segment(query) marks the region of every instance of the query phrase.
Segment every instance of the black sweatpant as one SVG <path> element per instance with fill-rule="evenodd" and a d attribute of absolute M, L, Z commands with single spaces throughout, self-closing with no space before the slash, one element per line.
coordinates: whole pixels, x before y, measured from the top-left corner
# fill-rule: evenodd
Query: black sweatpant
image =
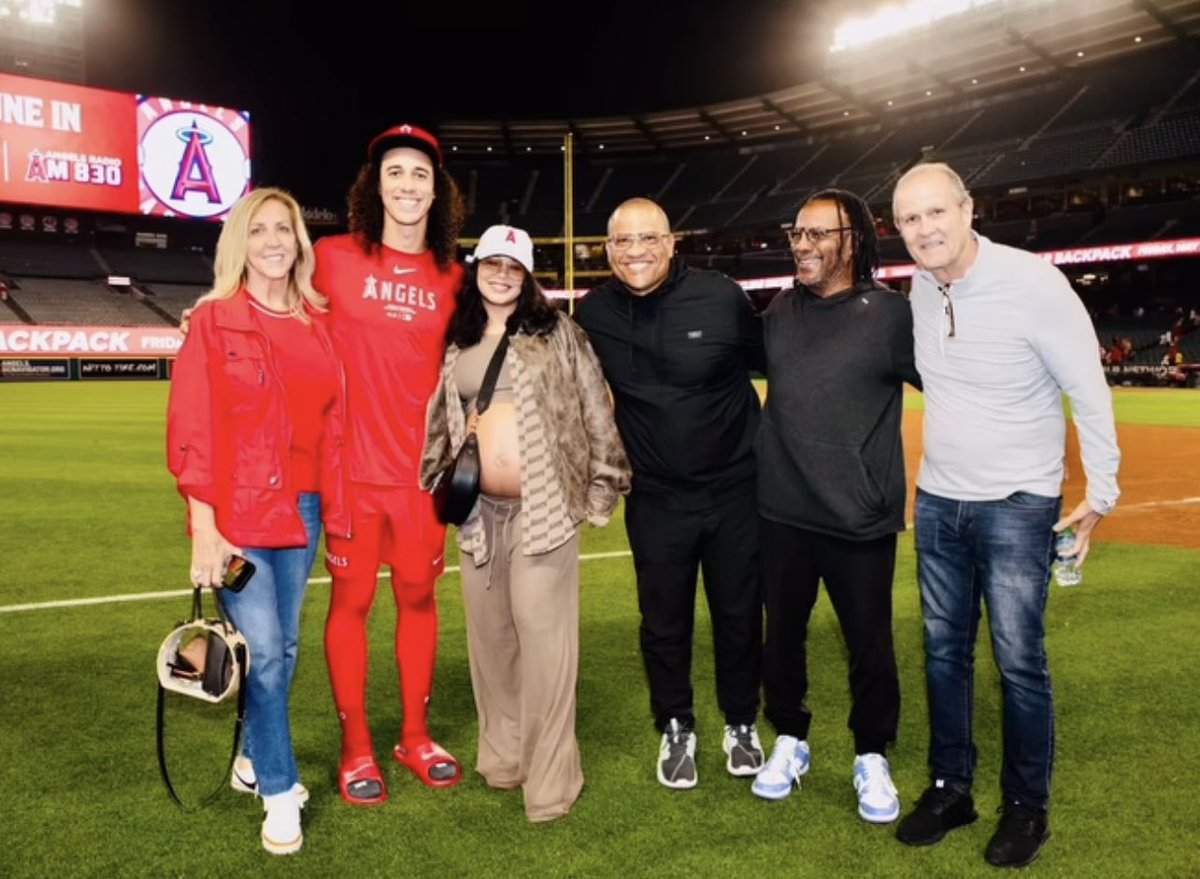
<path fill-rule="evenodd" d="M 728 724 L 754 723 L 758 715 L 762 648 L 762 604 L 758 581 L 758 515 L 753 485 L 748 491 L 722 501 L 684 510 L 664 506 L 656 498 L 633 491 L 627 499 L 625 521 L 637 576 L 639 608 L 641 613 L 640 642 L 650 690 L 651 711 L 660 732 L 673 717 L 685 725 L 694 726 L 691 662 L 698 569 L 702 574 L 713 631 L 717 700 Z"/>
<path fill-rule="evenodd" d="M 849 541 L 760 518 L 760 566 L 766 613 L 766 640 L 763 652 L 765 715 L 778 733 L 807 739 L 812 716 L 806 705 L 808 678 L 806 651 L 807 629 L 822 579 L 839 621 L 849 655 L 849 680 L 852 702 L 848 725 L 854 736 L 856 753 L 886 753 L 887 744 L 895 740 L 899 718 L 900 696 L 892 629 L 892 591 L 897 540 L 895 534 L 869 541 Z"/>

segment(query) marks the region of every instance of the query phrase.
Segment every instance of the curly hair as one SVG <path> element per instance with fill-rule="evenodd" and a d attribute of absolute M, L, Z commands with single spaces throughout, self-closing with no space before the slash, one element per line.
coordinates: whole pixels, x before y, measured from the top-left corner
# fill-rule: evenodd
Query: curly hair
<path fill-rule="evenodd" d="M 460 348 L 468 348 L 478 344 L 482 337 L 488 318 L 477 282 L 478 262 L 474 262 L 468 269 L 466 278 L 456 297 L 456 307 L 448 325 L 445 337 L 447 344 L 453 343 Z M 530 335 L 549 335 L 558 323 L 558 311 L 548 299 L 539 282 L 527 271 L 514 310 L 508 318 L 506 332 L 510 335 L 520 332 Z"/>
<path fill-rule="evenodd" d="M 436 167 L 435 172 L 434 200 L 428 216 L 426 241 L 438 267 L 443 271 L 449 269 L 458 259 L 458 240 L 466 215 L 465 203 L 457 183 L 444 167 Z M 381 248 L 384 222 L 384 210 L 380 193 L 381 162 L 377 159 L 362 165 L 347 197 L 349 231 L 358 238 L 368 254 Z"/>
<path fill-rule="evenodd" d="M 878 234 L 874 219 L 868 205 L 858 196 L 848 191 L 834 188 L 828 188 L 815 193 L 805 200 L 805 205 L 821 201 L 834 202 L 838 207 L 839 215 L 846 217 L 853 237 L 853 279 L 855 283 L 872 280 L 879 266 L 879 253 Z"/>

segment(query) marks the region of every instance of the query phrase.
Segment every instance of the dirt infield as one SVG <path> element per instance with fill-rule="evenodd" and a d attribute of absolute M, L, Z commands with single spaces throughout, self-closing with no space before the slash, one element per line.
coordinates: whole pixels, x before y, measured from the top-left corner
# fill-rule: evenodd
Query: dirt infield
<path fill-rule="evenodd" d="M 1200 548 L 1200 433 L 1196 429 L 1118 425 L 1118 440 L 1122 454 L 1119 482 L 1122 493 L 1118 506 L 1096 532 L 1096 540 L 1103 541 Z M 908 521 L 912 521 L 912 487 L 919 463 L 922 412 L 905 412 L 904 436 L 909 482 Z M 1064 504 L 1073 505 L 1083 498 L 1084 480 L 1074 428 L 1070 425 L 1068 435 L 1068 477 L 1064 492 Z"/>

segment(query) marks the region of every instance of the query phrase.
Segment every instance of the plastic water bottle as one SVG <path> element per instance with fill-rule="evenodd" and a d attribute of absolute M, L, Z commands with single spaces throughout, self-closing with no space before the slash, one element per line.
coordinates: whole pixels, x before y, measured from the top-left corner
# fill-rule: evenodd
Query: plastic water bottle
<path fill-rule="evenodd" d="M 1074 557 L 1068 557 L 1063 554 L 1070 552 L 1075 543 L 1075 532 L 1069 528 L 1059 533 L 1055 543 L 1056 557 L 1053 564 L 1053 572 L 1056 583 L 1060 586 L 1078 586 L 1082 580 L 1082 571 Z"/>

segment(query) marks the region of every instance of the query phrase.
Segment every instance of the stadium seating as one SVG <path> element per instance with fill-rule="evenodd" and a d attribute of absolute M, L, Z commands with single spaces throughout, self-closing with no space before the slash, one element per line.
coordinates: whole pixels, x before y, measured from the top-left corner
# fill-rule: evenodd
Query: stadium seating
<path fill-rule="evenodd" d="M 52 325 L 76 324 L 110 326 L 141 326 L 164 325 L 168 323 L 131 293 L 116 293 L 101 281 L 85 281 L 39 277 L 16 277 L 19 287 L 11 295 L 36 323 Z"/>
<path fill-rule="evenodd" d="M 183 310 L 192 306 L 198 297 L 209 291 L 210 285 L 155 283 L 145 287 L 146 292 L 152 297 L 152 301 L 160 308 L 178 320 Z"/>
<path fill-rule="evenodd" d="M 144 283 L 162 282 L 204 284 L 212 281 L 212 262 L 204 255 L 188 250 L 183 251 L 151 249 L 115 248 L 101 249 L 101 254 L 111 269 L 112 274 L 123 275 Z"/>
<path fill-rule="evenodd" d="M 81 241 L 67 241 L 52 243 L 22 241 L 17 239 L 0 240 L 0 270 L 10 276 L 92 279 L 103 277 L 107 273 L 94 252 Z"/>

